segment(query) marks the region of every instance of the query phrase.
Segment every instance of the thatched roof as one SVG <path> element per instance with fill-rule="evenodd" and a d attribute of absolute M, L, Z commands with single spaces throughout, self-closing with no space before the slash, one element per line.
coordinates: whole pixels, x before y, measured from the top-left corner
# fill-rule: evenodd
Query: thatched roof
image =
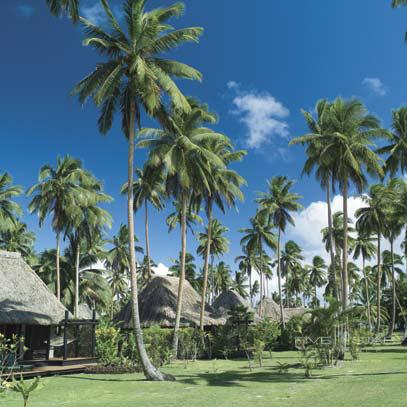
<path fill-rule="evenodd" d="M 142 327 L 158 326 L 165 327 L 173 327 L 175 322 L 177 295 L 179 280 L 177 277 L 162 276 L 154 276 L 139 294 L 139 306 L 140 318 Z M 200 306 L 201 300 L 199 295 L 193 288 L 189 282 L 185 280 L 183 295 L 183 302 L 180 326 L 199 326 Z M 126 329 L 132 328 L 131 315 L 131 303 L 128 303 L 116 316 L 116 320 L 121 322 L 121 326 Z M 219 325 L 226 323 L 223 318 L 217 318 L 210 306 L 206 305 L 205 309 L 204 326 Z"/>
<path fill-rule="evenodd" d="M 215 300 L 212 306 L 216 313 L 225 317 L 227 317 L 229 312 L 232 307 L 241 305 L 248 308 L 249 311 L 255 313 L 255 310 L 251 306 L 247 300 L 242 297 L 239 293 L 234 290 L 229 290 L 221 293 Z"/>
<path fill-rule="evenodd" d="M 281 317 L 280 309 L 280 305 L 276 303 L 273 299 L 269 298 L 263 298 L 263 317 L 271 319 L 275 321 L 280 321 Z M 286 322 L 294 316 L 300 316 L 306 313 L 307 310 L 304 308 L 283 308 L 284 318 Z M 259 312 L 260 304 L 258 304 L 255 311 Z"/>
<path fill-rule="evenodd" d="M 79 320 L 91 320 L 93 317 L 93 312 L 92 310 L 87 303 L 80 303 L 78 307 L 77 318 Z M 96 313 L 96 319 L 100 318 L 99 317 L 98 313 L 97 315 Z"/>
<path fill-rule="evenodd" d="M 55 325 L 64 319 L 66 309 L 57 299 L 54 295 L 43 282 L 25 262 L 19 253 L 15 253 L 0 251 L 0 324 L 20 324 L 43 325 Z"/>

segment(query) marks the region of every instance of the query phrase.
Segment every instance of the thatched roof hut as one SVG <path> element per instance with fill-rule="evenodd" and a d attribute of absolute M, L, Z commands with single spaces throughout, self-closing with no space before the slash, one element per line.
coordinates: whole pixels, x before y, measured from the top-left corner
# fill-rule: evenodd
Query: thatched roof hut
<path fill-rule="evenodd" d="M 275 302 L 272 298 L 263 298 L 263 317 L 271 319 L 275 321 L 280 321 L 281 317 L 280 309 L 280 305 Z M 283 308 L 284 318 L 286 322 L 295 316 L 301 316 L 306 313 L 307 309 L 303 308 Z M 255 311 L 259 312 L 260 304 L 258 304 Z"/>
<path fill-rule="evenodd" d="M 57 299 L 40 278 L 24 261 L 19 253 L 13 253 L 4 251 L 0 251 L 0 324 L 6 325 L 11 324 L 44 325 L 58 325 L 64 318 L 66 309 Z"/>
<path fill-rule="evenodd" d="M 247 300 L 242 297 L 239 293 L 234 290 L 229 290 L 221 293 L 215 300 L 212 306 L 216 313 L 227 318 L 228 314 L 232 307 L 239 306 L 243 306 L 247 308 L 251 312 L 255 313 L 255 310 L 251 306 Z M 257 315 L 255 315 L 255 319 L 257 319 Z"/>
<path fill-rule="evenodd" d="M 166 276 L 154 276 L 142 290 L 139 295 L 139 306 L 140 318 L 142 327 L 160 326 L 161 327 L 173 327 L 175 322 L 176 309 L 179 278 Z M 200 309 L 201 299 L 199 295 L 193 288 L 189 282 L 185 280 L 183 296 L 183 302 L 180 325 L 184 327 L 189 326 L 199 326 Z M 131 316 L 131 303 L 128 303 L 115 317 L 116 321 L 121 323 L 122 328 L 129 329 L 132 327 Z M 225 323 L 225 318 L 217 318 L 212 308 L 207 304 L 205 308 L 204 322 L 204 326 L 220 325 Z"/>

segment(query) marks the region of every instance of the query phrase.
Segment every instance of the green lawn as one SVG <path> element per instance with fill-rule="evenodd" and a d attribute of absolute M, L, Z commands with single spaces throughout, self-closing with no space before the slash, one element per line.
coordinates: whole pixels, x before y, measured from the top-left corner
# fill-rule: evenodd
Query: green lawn
<path fill-rule="evenodd" d="M 294 406 L 298 407 L 311 406 L 365 406 L 374 407 L 407 406 L 407 349 L 394 346 L 385 346 L 377 352 L 371 349 L 362 353 L 359 361 L 347 361 L 340 367 L 315 370 L 313 379 L 303 379 L 303 369 L 292 368 L 285 374 L 279 374 L 275 368 L 277 361 L 293 364 L 298 363 L 298 354 L 294 352 L 273 353 L 273 360 L 266 359 L 264 368 L 255 368 L 251 373 L 245 360 L 228 361 L 200 361 L 188 364 L 186 369 L 181 362 L 164 369 L 176 375 L 177 383 L 153 383 L 144 381 L 141 374 L 115 376 L 111 375 L 82 375 L 47 378 L 42 379 L 43 387 L 33 393 L 29 407 L 94 406 L 124 407 L 129 406 L 211 406 Z M 0 400 L 0 406 L 14 407 L 23 405 L 16 394 L 11 394 Z"/>

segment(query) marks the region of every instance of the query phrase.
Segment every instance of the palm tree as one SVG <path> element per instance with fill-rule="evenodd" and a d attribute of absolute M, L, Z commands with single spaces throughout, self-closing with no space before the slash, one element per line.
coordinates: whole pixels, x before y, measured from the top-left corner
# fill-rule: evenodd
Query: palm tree
<path fill-rule="evenodd" d="M 357 100 L 346 101 L 341 98 L 337 98 L 330 107 L 329 116 L 329 122 L 330 130 L 328 134 L 311 134 L 299 138 L 298 142 L 321 143 L 325 146 L 320 157 L 321 161 L 330 162 L 335 156 L 335 166 L 332 173 L 342 193 L 344 218 L 348 219 L 348 199 L 349 188 L 352 183 L 360 193 L 366 184 L 366 173 L 372 176 L 384 176 L 379 157 L 372 149 L 374 147 L 373 140 L 379 137 L 387 137 L 387 132 L 380 128 L 378 118 L 368 114 L 363 104 Z M 348 257 L 348 223 L 344 222 L 343 241 L 344 245 L 342 253 L 342 307 L 347 309 L 349 288 L 347 267 Z"/>
<path fill-rule="evenodd" d="M 191 67 L 177 61 L 166 59 L 163 53 L 168 52 L 185 42 L 197 42 L 203 30 L 196 27 L 174 30 L 167 22 L 172 17 L 182 15 L 185 6 L 181 3 L 145 12 L 145 0 L 125 0 L 123 7 L 126 30 L 121 28 L 106 1 L 100 1 L 109 23 L 108 33 L 104 28 L 96 26 L 84 18 L 80 18 L 88 37 L 84 41 L 84 46 L 92 46 L 102 55 L 108 58 L 107 62 L 99 63 L 94 71 L 82 80 L 75 88 L 73 93 L 78 95 L 82 103 L 92 96 L 96 105 L 102 108 L 99 120 L 99 131 L 104 134 L 110 130 L 115 112 L 119 107 L 122 118 L 122 127 L 128 142 L 128 218 L 132 303 L 132 315 L 138 351 L 145 376 L 151 380 L 165 380 L 170 378 L 157 370 L 151 363 L 145 350 L 139 316 L 136 261 L 134 249 L 134 198 L 133 187 L 135 136 L 135 127 L 141 128 L 141 110 L 145 110 L 147 114 L 168 124 L 163 105 L 163 94 L 168 95 L 174 107 L 178 112 L 190 112 L 191 108 L 188 102 L 172 79 L 174 77 L 201 80 L 201 74 Z"/>
<path fill-rule="evenodd" d="M 333 157 L 322 156 L 322 153 L 328 144 L 327 138 L 309 137 L 313 135 L 325 136 L 330 134 L 332 130 L 329 113 L 332 105 L 326 100 L 321 100 L 316 103 L 315 110 L 317 114 L 316 120 L 311 112 L 302 111 L 305 120 L 310 132 L 306 136 L 306 144 L 303 137 L 296 138 L 290 141 L 290 146 L 299 143 L 308 145 L 306 150 L 307 158 L 303 168 L 302 174 L 310 175 L 313 171 L 321 186 L 326 192 L 326 197 L 328 221 L 328 234 L 327 234 L 330 259 L 329 276 L 328 274 L 329 282 L 328 286 L 332 288 L 332 293 L 334 298 L 338 298 L 336 276 L 336 264 L 334 251 L 331 199 L 331 184 L 334 188 L 334 176 L 335 162 Z"/>
<path fill-rule="evenodd" d="M 231 276 L 231 267 L 224 262 L 222 260 L 214 269 L 214 290 L 217 297 L 221 292 L 225 292 L 229 290 L 233 284 Z"/>
<path fill-rule="evenodd" d="M 249 294 L 248 294 L 247 290 L 249 287 L 247 283 L 248 278 L 243 272 L 239 271 L 235 273 L 235 277 L 233 283 L 233 287 L 236 292 L 245 299 L 247 298 Z"/>
<path fill-rule="evenodd" d="M 12 252 L 20 252 L 23 258 L 28 259 L 33 253 L 33 246 L 35 239 L 35 234 L 27 230 L 27 225 L 17 220 L 14 225 L 0 232 L 0 249 Z"/>
<path fill-rule="evenodd" d="M 56 16 L 59 16 L 65 13 L 67 13 L 74 23 L 79 20 L 79 0 L 45 0 L 52 14 Z M 105 2 L 107 0 L 101 0 Z"/>
<path fill-rule="evenodd" d="M 0 174 L 0 231 L 6 230 L 16 224 L 16 218 L 21 212 L 21 208 L 13 199 L 18 196 L 22 193 L 22 187 L 12 185 L 12 178 L 8 173 Z"/>
<path fill-rule="evenodd" d="M 353 251 L 354 249 L 353 259 L 356 260 L 360 257 L 362 257 L 362 267 L 363 281 L 365 289 L 365 294 L 367 309 L 368 322 L 369 330 L 373 329 L 372 328 L 371 317 L 369 285 L 366 270 L 366 260 L 370 261 L 374 255 L 376 250 L 374 243 L 375 237 L 370 234 L 365 234 L 358 230 L 358 234 L 355 240 Z"/>
<path fill-rule="evenodd" d="M 204 265 L 202 287 L 202 292 L 205 291 L 203 300 L 201 297 L 202 304 L 205 304 L 207 295 L 206 294 L 206 285 L 208 281 L 208 270 L 205 266 L 209 266 L 209 262 L 207 258 L 208 244 L 209 246 L 209 254 L 211 258 L 210 264 L 213 268 L 214 257 L 221 257 L 224 253 L 228 252 L 230 242 L 224 235 L 228 232 L 228 228 L 224 227 L 217 219 L 212 219 L 205 232 L 199 233 L 198 238 L 199 245 L 196 252 L 204 258 Z M 212 300 L 214 300 L 214 294 L 212 291 Z M 212 290 L 214 285 L 212 280 Z M 201 325 L 200 329 L 203 329 L 203 325 Z"/>
<path fill-rule="evenodd" d="M 312 262 L 309 273 L 309 281 L 310 285 L 314 288 L 314 298 L 313 303 L 314 307 L 318 307 L 319 303 L 317 296 L 317 288 L 322 287 L 325 283 L 325 278 L 327 266 L 323 258 L 319 256 L 314 256 Z"/>
<path fill-rule="evenodd" d="M 91 174 L 84 170 L 80 182 L 84 197 L 84 202 L 80 204 L 80 212 L 71 220 L 67 226 L 67 233 L 71 246 L 76 249 L 76 267 L 75 290 L 75 297 L 74 316 L 77 317 L 79 306 L 79 280 L 81 248 L 82 242 L 85 241 L 88 248 L 92 247 L 93 241 L 100 239 L 106 229 L 111 227 L 112 221 L 111 215 L 104 209 L 97 205 L 113 201 L 111 197 L 103 192 L 102 184 Z"/>
<path fill-rule="evenodd" d="M 56 235 L 56 294 L 59 301 L 61 297 L 60 270 L 60 238 L 62 233 L 66 232 L 67 226 L 72 223 L 73 219 L 79 218 L 81 214 L 80 206 L 83 202 L 83 198 L 86 194 L 84 190 L 80 187 L 80 182 L 84 174 L 82 167 L 81 161 L 67 156 L 62 158 L 58 157 L 55 169 L 50 165 L 45 165 L 40 169 L 38 183 L 32 186 L 26 193 L 33 196 L 28 208 L 31 213 L 35 212 L 38 214 L 40 228 L 49 214 L 52 216 L 52 227 Z"/>
<path fill-rule="evenodd" d="M 134 195 L 134 211 L 137 212 L 144 204 L 145 212 L 145 243 L 146 263 L 149 277 L 150 279 L 152 274 L 151 265 L 150 249 L 149 230 L 149 225 L 148 206 L 149 202 L 155 209 L 161 210 L 164 206 L 163 198 L 165 192 L 162 177 L 161 179 L 161 174 L 154 171 L 146 166 L 143 170 L 139 169 L 136 169 L 137 180 L 133 183 Z M 127 183 L 122 188 L 122 193 L 127 193 Z"/>
<path fill-rule="evenodd" d="M 290 291 L 288 286 L 288 282 L 291 274 L 296 267 L 300 265 L 300 262 L 304 259 L 301 253 L 301 249 L 297 243 L 291 240 L 286 242 L 284 250 L 281 253 L 280 259 L 281 273 L 281 277 L 286 279 L 286 307 L 290 307 L 289 303 L 290 295 Z M 278 266 L 278 259 L 276 263 Z"/>
<path fill-rule="evenodd" d="M 174 196 L 180 205 L 181 247 L 182 256 L 181 261 L 181 269 L 178 292 L 176 316 L 174 327 L 173 352 L 175 356 L 178 349 L 178 336 L 183 298 L 183 286 L 185 275 L 186 235 L 187 223 L 187 213 L 197 207 L 199 202 L 199 197 L 211 192 L 211 186 L 216 182 L 214 176 L 216 167 L 225 168 L 225 162 L 217 155 L 210 150 L 208 146 L 212 139 L 227 143 L 227 137 L 201 126 L 209 121 L 207 107 L 190 98 L 191 113 L 180 112 L 173 103 L 170 109 L 170 119 L 173 125 L 163 130 L 157 129 L 143 129 L 143 135 L 147 138 L 140 142 L 138 146 L 150 148 L 149 164 L 158 171 L 162 172 L 165 181 L 167 194 Z"/>
<path fill-rule="evenodd" d="M 168 232 L 173 231 L 177 226 L 182 224 L 182 205 L 177 199 L 173 203 L 174 208 L 174 212 L 169 214 L 166 219 L 166 223 L 168 227 Z M 194 228 L 193 226 L 197 223 L 202 224 L 203 222 L 202 218 L 196 213 L 196 209 L 195 205 L 190 202 L 187 206 L 186 219 L 186 230 L 190 230 L 194 234 Z"/>
<path fill-rule="evenodd" d="M 254 262 L 254 255 L 248 250 L 246 245 L 242 245 L 242 250 L 243 254 L 235 258 L 235 262 L 239 263 L 238 264 L 238 267 L 241 272 L 248 276 L 249 282 L 249 289 L 250 303 L 253 307 L 252 285 L 252 274 Z"/>
<path fill-rule="evenodd" d="M 377 304 L 376 321 L 376 331 L 380 333 L 380 324 L 381 318 L 380 309 L 381 287 L 381 238 L 385 229 L 386 213 L 386 204 L 392 199 L 388 200 L 388 192 L 382 184 L 375 184 L 370 187 L 369 192 L 369 196 L 363 195 L 362 198 L 367 206 L 358 209 L 355 213 L 357 220 L 356 226 L 359 232 L 366 234 L 370 234 L 374 233 L 377 237 L 377 276 L 376 299 Z"/>
<path fill-rule="evenodd" d="M 294 226 L 295 222 L 290 212 L 295 212 L 300 210 L 303 207 L 297 202 L 301 197 L 297 194 L 289 192 L 295 182 L 286 178 L 285 176 L 277 176 L 268 181 L 268 193 L 259 193 L 260 197 L 256 200 L 260 205 L 261 211 L 268 215 L 270 220 L 274 226 L 278 229 L 277 248 L 277 273 L 279 289 L 279 294 L 281 299 L 281 265 L 280 250 L 281 234 L 285 232 L 286 227 L 288 223 Z M 282 300 L 280 302 L 280 308 L 282 329 L 284 329 L 285 325 Z"/>
<path fill-rule="evenodd" d="M 185 279 L 191 284 L 193 288 L 197 289 L 196 268 L 195 259 L 193 255 L 189 253 L 186 253 L 185 260 Z M 172 273 L 169 275 L 180 278 L 181 273 L 181 260 L 182 254 L 181 252 L 178 259 L 174 260 L 174 264 L 168 270 Z"/>
<path fill-rule="evenodd" d="M 248 252 L 258 254 L 262 259 L 264 253 L 263 249 L 264 245 L 268 247 L 272 250 L 276 250 L 277 246 L 276 237 L 272 230 L 272 227 L 267 216 L 266 216 L 264 212 L 258 212 L 255 217 L 250 219 L 251 227 L 240 229 L 240 232 L 244 233 L 244 235 L 240 242 L 241 246 L 246 246 Z M 260 267 L 256 269 L 259 273 L 260 287 L 260 301 L 259 312 L 261 318 L 262 316 L 263 312 L 263 275 L 264 263 L 261 261 Z M 281 300 L 280 302 L 280 307 L 282 308 Z"/>

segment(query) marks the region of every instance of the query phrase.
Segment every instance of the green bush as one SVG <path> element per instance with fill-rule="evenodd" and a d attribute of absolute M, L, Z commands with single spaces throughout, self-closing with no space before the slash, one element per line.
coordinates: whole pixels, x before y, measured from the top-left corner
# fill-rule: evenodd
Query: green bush
<path fill-rule="evenodd" d="M 96 330 L 96 354 L 99 361 L 102 365 L 107 366 L 115 366 L 121 364 L 121 359 L 119 353 L 119 343 L 121 338 L 120 331 L 116 328 L 112 326 L 106 325 L 101 325 Z"/>

